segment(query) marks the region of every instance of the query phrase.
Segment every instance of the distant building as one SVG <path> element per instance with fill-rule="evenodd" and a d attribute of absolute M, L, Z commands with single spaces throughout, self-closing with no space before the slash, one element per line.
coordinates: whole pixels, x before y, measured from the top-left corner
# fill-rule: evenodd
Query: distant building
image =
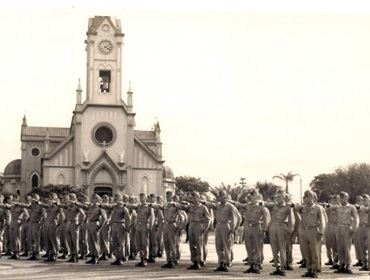
<path fill-rule="evenodd" d="M 174 189 L 174 175 L 171 169 L 164 165 L 162 154 L 161 129 L 157 121 L 152 130 L 147 131 L 135 130 L 135 114 L 133 110 L 133 91 L 128 90 L 125 103 L 121 97 L 122 55 L 123 35 L 120 20 L 105 16 L 97 16 L 89 19 L 86 42 L 87 62 L 87 71 L 86 100 L 82 101 L 82 90 L 79 82 L 76 92 L 76 104 L 70 127 L 42 127 L 28 126 L 25 116 L 21 128 L 21 159 L 12 161 L 5 169 L 3 178 L 4 184 L 3 189 L 7 191 L 20 192 L 23 196 L 33 188 L 50 185 L 70 185 L 79 186 L 87 189 L 89 196 L 93 193 L 105 194 L 123 193 L 137 195 L 141 192 L 162 194 L 168 189 Z"/>

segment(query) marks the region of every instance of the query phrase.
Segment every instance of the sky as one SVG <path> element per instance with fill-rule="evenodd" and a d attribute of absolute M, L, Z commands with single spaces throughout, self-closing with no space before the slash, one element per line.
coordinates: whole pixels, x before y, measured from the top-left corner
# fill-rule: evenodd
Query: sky
<path fill-rule="evenodd" d="M 97 15 L 111 15 L 121 20 L 124 34 L 123 59 L 123 100 L 130 80 L 134 94 L 134 110 L 136 114 L 136 130 L 150 130 L 157 119 L 161 123 L 164 160 L 177 176 L 186 175 L 200 178 L 214 185 L 239 183 L 242 176 L 251 187 L 258 181 L 271 181 L 274 175 L 291 171 L 301 175 L 304 191 L 316 174 L 332 172 L 351 163 L 370 162 L 370 4 L 365 1 L 320 0 L 300 1 L 248 1 L 77 1 L 69 0 L 64 2 L 22 1 L 0 2 L 1 46 L 0 50 L 1 98 L 0 123 L 1 130 L 0 171 L 12 160 L 20 157 L 20 132 L 23 115 L 26 114 L 29 126 L 69 127 L 76 99 L 76 87 L 79 78 L 85 93 L 86 69 L 85 43 L 88 18 Z M 299 199 L 299 178 L 290 185 L 295 200 Z M 275 178 L 274 183 L 284 185 Z"/>

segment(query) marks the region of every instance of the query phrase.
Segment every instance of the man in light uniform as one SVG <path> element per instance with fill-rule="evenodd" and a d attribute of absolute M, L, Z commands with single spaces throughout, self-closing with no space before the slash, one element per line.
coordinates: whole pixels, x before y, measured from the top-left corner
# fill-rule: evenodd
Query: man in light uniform
<path fill-rule="evenodd" d="M 26 209 L 17 205 L 19 197 L 16 195 L 9 195 L 8 200 L 8 204 L 1 204 L 0 207 L 1 208 L 10 210 L 11 219 L 10 220 L 9 230 L 10 248 L 13 254 L 9 259 L 18 259 L 20 258 L 19 254 L 21 245 L 21 236 L 22 222 L 28 219 L 29 215 Z"/>
<path fill-rule="evenodd" d="M 4 240 L 4 233 L 6 225 L 9 224 L 10 220 L 10 211 L 4 208 L 0 208 L 0 257 L 1 259 L 2 255 L 4 247 L 3 248 Z M 0 205 L 3 204 L 4 200 L 4 195 L 2 194 L 0 194 Z"/>
<path fill-rule="evenodd" d="M 100 207 L 102 200 L 100 196 L 96 194 L 92 195 L 91 205 L 81 204 L 83 203 L 77 203 L 77 205 L 86 210 L 87 219 L 88 223 L 88 240 L 91 259 L 85 263 L 89 264 L 98 264 L 100 255 L 100 248 L 99 235 L 101 227 L 103 226 L 107 219 L 105 210 Z"/>
<path fill-rule="evenodd" d="M 274 259 L 274 263 L 276 270 L 269 275 L 275 275 L 286 276 L 285 270 L 287 265 L 286 260 L 287 233 L 292 233 L 295 221 L 293 212 L 290 206 L 286 205 L 285 200 L 285 192 L 279 192 L 276 196 L 276 202 L 272 204 L 265 204 L 269 209 L 271 214 L 270 237 L 270 241 L 272 249 Z"/>
<path fill-rule="evenodd" d="M 215 235 L 215 241 L 216 249 L 218 257 L 218 265 L 215 271 L 228 272 L 229 270 L 227 264 L 231 264 L 231 245 L 233 241 L 233 234 L 237 226 L 237 217 L 235 214 L 234 208 L 227 200 L 227 193 L 224 191 L 219 191 L 219 199 L 220 203 L 204 202 L 206 206 L 211 208 L 214 210 L 216 222 Z"/>
<path fill-rule="evenodd" d="M 109 254 L 110 256 L 110 250 L 111 230 L 111 223 L 109 223 L 110 218 L 111 216 L 111 212 L 110 208 L 111 204 L 109 202 L 109 196 L 105 194 L 106 195 L 102 195 L 102 206 L 109 206 L 107 207 L 103 207 L 105 210 L 107 218 L 107 222 L 103 225 L 100 231 L 100 246 L 102 254 L 99 259 L 101 261 L 109 260 L 108 259 Z"/>
<path fill-rule="evenodd" d="M 129 213 L 131 218 L 130 229 L 129 233 L 130 243 L 130 251 L 129 260 L 135 260 L 137 256 L 138 251 L 137 246 L 136 236 L 137 234 L 136 228 L 137 216 L 136 210 L 132 209 L 129 209 Z M 137 197 L 133 196 L 130 196 L 129 199 L 129 204 L 137 204 Z"/>
<path fill-rule="evenodd" d="M 149 233 L 153 226 L 154 222 L 154 210 L 149 205 L 146 201 L 147 198 L 145 193 L 140 193 L 139 198 L 141 202 L 137 205 L 133 205 L 129 204 L 125 205 L 130 209 L 135 209 L 137 213 L 137 218 L 136 227 L 137 235 L 136 239 L 139 252 L 141 261 L 135 265 L 142 268 L 147 266 L 148 253 L 149 237 Z"/>
<path fill-rule="evenodd" d="M 127 208 L 123 205 L 123 198 L 121 194 L 115 194 L 114 199 L 115 205 L 109 205 L 107 204 L 100 206 L 104 209 L 109 209 L 111 212 L 111 217 L 110 221 L 111 227 L 111 235 L 112 237 L 114 254 L 116 258 L 116 261 L 110 264 L 119 266 L 123 264 L 123 259 L 125 256 L 125 247 L 124 249 L 125 242 L 126 232 L 129 231 L 131 220 L 131 218 Z"/>
<path fill-rule="evenodd" d="M 368 254 L 369 250 L 368 252 L 370 246 L 368 238 L 369 226 L 369 202 L 370 200 L 369 195 L 365 194 L 362 197 L 362 206 L 360 205 L 356 205 L 359 217 L 359 227 L 357 231 L 357 235 L 358 241 L 362 246 L 359 247 L 359 251 L 360 259 L 362 266 L 359 270 L 364 271 L 370 270 L 369 269 L 368 261 L 369 263 Z M 363 246 L 366 244 L 368 246 Z"/>
<path fill-rule="evenodd" d="M 211 218 L 208 210 L 206 206 L 200 203 L 200 196 L 198 192 L 193 192 L 191 196 L 192 200 L 191 204 L 184 205 L 179 203 L 174 203 L 175 207 L 180 210 L 184 210 L 187 211 L 189 222 L 188 236 L 189 238 L 189 244 L 191 256 L 192 266 L 188 267 L 188 269 L 197 270 L 201 269 L 200 261 L 201 263 L 201 249 L 203 245 L 202 237 L 204 233 L 208 228 Z"/>
<path fill-rule="evenodd" d="M 345 273 L 352 274 L 351 265 L 351 260 L 350 251 L 352 243 L 352 239 L 354 234 L 357 230 L 359 222 L 357 211 L 354 205 L 348 203 L 349 194 L 345 192 L 340 192 L 340 205 L 336 206 L 332 206 L 337 210 L 337 219 L 338 223 L 337 228 L 337 242 L 339 263 L 340 265 L 339 269 L 334 272 L 337 273 Z"/>
<path fill-rule="evenodd" d="M 249 203 L 244 204 L 237 202 L 233 202 L 241 211 L 243 208 L 244 218 L 244 227 L 245 245 L 247 249 L 248 261 L 250 268 L 245 271 L 245 273 L 260 273 L 260 269 L 262 258 L 263 246 L 261 249 L 261 238 L 267 230 L 270 219 L 270 215 L 268 209 L 264 206 L 258 204 L 259 194 L 257 190 L 253 190 L 249 192 Z"/>
<path fill-rule="evenodd" d="M 320 267 L 320 263 L 319 259 L 321 255 L 320 253 L 321 249 L 321 240 L 323 236 L 325 228 L 325 220 L 322 209 L 315 203 L 316 199 L 316 194 L 308 189 L 305 193 L 303 198 L 304 202 L 304 206 L 298 205 L 296 207 L 301 217 L 301 231 L 300 240 L 302 247 L 304 257 L 305 255 L 307 271 L 302 277 L 307 277 L 316 278 L 318 277 L 317 273 Z"/>

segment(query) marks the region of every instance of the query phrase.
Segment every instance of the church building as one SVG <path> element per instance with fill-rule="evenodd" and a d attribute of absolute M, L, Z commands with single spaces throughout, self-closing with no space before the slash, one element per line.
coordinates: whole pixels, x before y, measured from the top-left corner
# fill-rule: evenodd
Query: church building
<path fill-rule="evenodd" d="M 2 191 L 18 192 L 21 196 L 40 186 L 57 185 L 67 185 L 78 186 L 86 189 L 89 195 L 94 193 L 111 195 L 117 193 L 136 195 L 142 192 L 160 194 L 164 194 L 166 190 L 174 188 L 174 175 L 171 169 L 164 165 L 162 154 L 161 129 L 158 121 L 151 130 L 135 130 L 135 113 L 133 109 L 133 93 L 130 88 L 126 95 L 126 102 L 122 98 L 122 56 L 123 36 L 120 20 L 107 16 L 96 16 L 88 20 L 87 38 L 85 42 L 87 55 L 86 100 L 82 101 L 82 90 L 79 82 L 76 92 L 76 105 L 74 110 L 70 127 L 44 127 L 28 126 L 25 116 L 21 128 L 21 159 L 10 162 L 4 170 L 2 181 Z"/>

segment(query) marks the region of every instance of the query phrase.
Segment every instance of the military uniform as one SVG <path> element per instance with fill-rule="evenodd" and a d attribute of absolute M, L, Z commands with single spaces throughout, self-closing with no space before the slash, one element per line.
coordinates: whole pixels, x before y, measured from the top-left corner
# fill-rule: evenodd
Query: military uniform
<path fill-rule="evenodd" d="M 358 227 L 358 215 L 355 206 L 348 203 L 344 205 L 333 206 L 337 212 L 337 219 L 338 223 L 337 228 L 337 239 L 338 255 L 340 266 L 341 266 L 338 272 L 350 272 L 351 266 L 351 259 L 350 252 L 352 241 L 353 235 L 356 231 Z"/>
<path fill-rule="evenodd" d="M 57 257 L 58 257 L 59 245 L 60 243 L 58 233 L 58 228 L 64 220 L 63 213 L 62 209 L 58 207 L 56 203 L 52 203 L 47 206 L 45 224 L 47 233 L 47 245 L 48 259 L 45 261 L 56 261 Z"/>
<path fill-rule="evenodd" d="M 30 234 L 28 242 L 29 242 L 31 246 L 32 256 L 28 259 L 31 260 L 36 260 L 38 259 L 41 248 L 41 227 L 43 222 L 46 217 L 46 210 L 38 204 L 38 202 L 33 201 L 31 204 L 29 211 L 30 215 L 29 224 L 30 222 Z"/>
<path fill-rule="evenodd" d="M 300 241 L 302 246 L 303 254 L 305 257 L 307 269 L 310 275 L 316 274 L 319 270 L 320 266 L 320 262 L 321 240 L 323 236 L 324 232 L 324 227 L 325 221 L 322 210 L 319 205 L 314 204 L 311 206 L 304 206 L 299 209 L 299 212 L 301 216 L 301 232 Z"/>
<path fill-rule="evenodd" d="M 148 257 L 149 233 L 153 225 L 154 221 L 154 210 L 146 203 L 140 203 L 136 209 L 137 214 L 136 231 L 137 234 L 136 239 L 140 257 L 141 259 L 140 266 L 145 266 L 146 261 Z"/>
<path fill-rule="evenodd" d="M 111 252 L 110 251 L 110 244 L 112 239 L 111 232 L 112 224 L 109 222 L 105 223 L 104 223 L 100 231 L 100 246 L 102 254 L 102 255 L 99 260 L 107 260 L 107 258 Z M 110 204 L 104 203 L 103 202 L 102 206 L 105 210 L 107 218 L 107 222 L 111 220 L 111 207 L 104 207 L 105 205 L 107 206 L 111 206 Z"/>
<path fill-rule="evenodd" d="M 366 207 L 362 206 L 358 209 L 359 221 L 359 227 L 357 231 L 357 237 L 358 241 L 362 246 L 359 247 L 359 260 L 361 261 L 363 269 L 361 270 L 368 270 L 369 266 L 368 265 L 368 250 L 369 244 L 368 240 L 369 222 L 369 214 L 368 216 L 369 207 Z"/>
<path fill-rule="evenodd" d="M 245 272 L 259 272 L 259 268 L 262 262 L 263 242 L 261 242 L 261 238 L 263 241 L 264 234 L 267 230 L 270 220 L 270 215 L 268 210 L 265 206 L 257 204 L 243 204 L 237 203 L 238 208 L 243 209 L 244 217 L 244 231 L 245 245 L 247 249 L 248 258 L 248 262 L 251 267 Z"/>
<path fill-rule="evenodd" d="M 270 211 L 271 215 L 270 236 L 270 242 L 273 254 L 275 267 L 277 268 L 276 272 L 279 272 L 279 268 L 282 275 L 285 275 L 285 269 L 287 264 L 286 260 L 287 232 L 290 233 L 293 231 L 294 221 L 294 215 L 290 206 L 284 204 L 280 205 L 278 204 L 268 205 L 271 207 Z M 280 262 L 278 261 L 280 256 Z"/>
<path fill-rule="evenodd" d="M 105 210 L 103 210 L 100 206 L 96 204 L 92 204 L 88 209 L 86 213 L 87 217 L 88 225 L 87 223 L 88 233 L 88 241 L 91 258 L 92 259 L 86 263 L 94 264 L 98 264 L 98 259 L 100 255 L 100 251 L 99 232 L 102 226 L 106 221 L 106 215 Z"/>
<path fill-rule="evenodd" d="M 130 209 L 129 212 L 131 218 L 130 231 L 129 229 L 130 245 L 130 254 L 129 259 L 133 260 L 136 259 L 137 254 L 138 250 L 137 247 L 137 243 L 136 239 L 137 233 L 136 229 L 137 215 L 136 211 L 134 209 Z"/>
<path fill-rule="evenodd" d="M 218 266 L 216 271 L 228 271 L 226 266 L 231 263 L 231 246 L 233 242 L 233 236 L 232 234 L 235 230 L 237 226 L 237 217 L 234 210 L 233 206 L 228 202 L 223 203 L 222 204 L 205 202 L 207 206 L 213 208 L 215 216 L 216 223 L 215 232 L 215 240 L 216 250 L 218 257 Z"/>
<path fill-rule="evenodd" d="M 121 204 L 117 204 L 112 207 L 110 225 L 111 223 L 111 234 L 113 245 L 113 252 L 116 258 L 116 262 L 112 263 L 113 264 L 121 265 L 122 262 L 125 257 L 125 248 L 124 248 L 126 232 L 128 232 L 130 227 L 131 219 L 130 215 L 127 208 Z"/>
<path fill-rule="evenodd" d="M 337 242 L 336 236 L 337 228 L 337 215 L 336 211 L 333 207 L 330 207 L 326 208 L 327 218 L 328 216 L 328 222 L 325 229 L 325 241 L 327 256 L 329 260 L 328 265 L 330 265 L 330 264 L 334 266 L 336 265 L 338 261 Z"/>
<path fill-rule="evenodd" d="M 205 205 L 199 203 L 197 204 L 183 205 L 176 202 L 175 207 L 187 211 L 189 221 L 189 225 L 188 232 L 190 253 L 193 264 L 194 265 L 189 268 L 194 269 L 200 269 L 201 255 L 201 249 L 203 245 L 202 237 L 204 232 L 208 229 L 209 224 L 211 220 L 211 217 L 207 208 Z"/>
<path fill-rule="evenodd" d="M 79 237 L 80 233 L 80 225 L 86 217 L 86 215 L 83 210 L 79 206 L 74 203 L 70 202 L 65 208 L 66 234 L 65 239 L 71 254 L 71 258 L 67 262 L 78 262 L 79 243 L 80 239 Z"/>
<path fill-rule="evenodd" d="M 10 220 L 10 212 L 6 209 L 0 208 L 0 255 L 2 254 L 4 247 L 4 234 L 6 226 L 7 225 L 9 224 Z"/>

